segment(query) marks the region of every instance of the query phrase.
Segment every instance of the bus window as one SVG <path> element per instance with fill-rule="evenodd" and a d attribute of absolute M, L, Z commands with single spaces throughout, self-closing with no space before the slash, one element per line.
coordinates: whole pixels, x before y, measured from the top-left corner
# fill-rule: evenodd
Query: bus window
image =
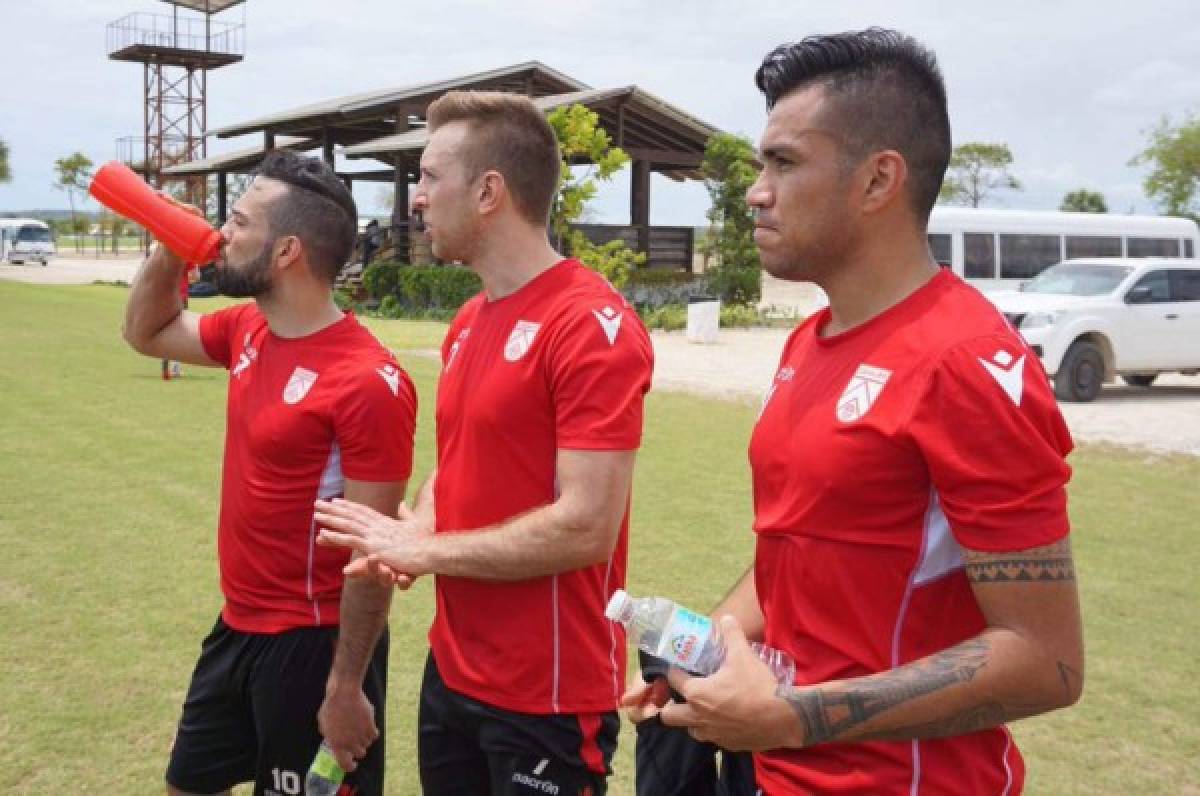
<path fill-rule="evenodd" d="M 1140 238 L 1128 237 L 1127 244 L 1129 257 L 1180 257 L 1179 241 L 1174 239 L 1150 238 Z"/>
<path fill-rule="evenodd" d="M 949 267 L 952 262 L 952 236 L 949 234 L 929 234 L 928 239 L 931 255 L 935 262 L 944 267 Z"/>
<path fill-rule="evenodd" d="M 1193 241 L 1190 239 L 1184 239 L 1184 256 L 1187 258 L 1192 258 L 1196 255 L 1194 254 Z"/>
<path fill-rule="evenodd" d="M 989 233 L 964 233 L 964 277 L 969 278 L 995 279 L 995 257 L 994 236 Z"/>
<path fill-rule="evenodd" d="M 1056 235 L 1000 234 L 1000 262 L 1002 278 L 1025 279 L 1035 276 L 1042 270 L 1061 261 L 1061 238 Z"/>
<path fill-rule="evenodd" d="M 1103 257 L 1122 257 L 1121 242 L 1120 237 L 1100 237 L 1066 236 L 1066 258 Z"/>

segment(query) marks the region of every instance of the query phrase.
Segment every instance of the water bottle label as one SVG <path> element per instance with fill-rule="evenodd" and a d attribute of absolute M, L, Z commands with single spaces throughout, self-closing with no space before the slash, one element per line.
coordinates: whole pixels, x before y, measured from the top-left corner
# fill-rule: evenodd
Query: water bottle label
<path fill-rule="evenodd" d="M 676 607 L 672 612 L 661 638 L 656 655 L 681 668 L 693 669 L 712 634 L 712 624 L 709 618 L 681 607 Z"/>
<path fill-rule="evenodd" d="M 326 780 L 337 782 L 341 782 L 344 776 L 344 771 L 341 769 L 332 753 L 322 744 L 309 770 L 316 773 Z"/>

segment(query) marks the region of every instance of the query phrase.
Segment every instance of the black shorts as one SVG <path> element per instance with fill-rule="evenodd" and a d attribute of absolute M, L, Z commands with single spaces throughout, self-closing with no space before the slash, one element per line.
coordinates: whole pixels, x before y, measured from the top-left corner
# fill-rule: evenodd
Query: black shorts
<path fill-rule="evenodd" d="M 637 796 L 755 796 L 760 793 L 756 785 L 751 753 L 725 751 L 714 745 L 695 740 L 683 729 L 664 726 L 656 716 L 637 725 L 635 782 Z M 643 679 L 665 678 L 669 666 L 665 661 L 643 652 L 638 652 Z M 682 703 L 687 701 L 672 689 L 671 694 L 673 701 Z"/>
<path fill-rule="evenodd" d="M 302 628 L 278 634 L 257 634 L 236 632 L 219 619 L 205 640 L 189 687 L 166 775 L 167 782 L 177 789 L 196 794 L 218 793 L 242 782 L 255 781 L 254 796 L 289 796 L 303 793 L 303 780 L 321 742 L 316 715 L 322 702 L 336 644 L 337 628 Z M 346 781 L 355 796 L 380 796 L 384 771 L 384 722 L 388 640 L 386 630 L 373 654 L 364 683 L 364 692 L 373 705 L 380 736 Z"/>
<path fill-rule="evenodd" d="M 592 714 L 534 715 L 498 709 L 450 690 L 441 678 L 431 653 L 426 663 L 419 710 L 418 753 L 423 793 L 428 796 L 601 796 L 606 793 L 606 784 L 617 742 L 619 720 L 615 711 Z"/>

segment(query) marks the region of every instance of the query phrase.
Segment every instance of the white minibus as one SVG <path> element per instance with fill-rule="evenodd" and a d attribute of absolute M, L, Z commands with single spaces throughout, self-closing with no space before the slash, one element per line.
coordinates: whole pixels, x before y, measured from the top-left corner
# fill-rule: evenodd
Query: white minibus
<path fill-rule="evenodd" d="M 985 292 L 1016 289 L 1046 268 L 1070 258 L 1093 257 L 1196 257 L 1200 247 L 1200 230 L 1195 222 L 1184 218 L 1106 214 L 1026 211 L 936 206 L 932 212 L 928 229 L 930 249 L 935 260 L 947 266 Z"/>
<path fill-rule="evenodd" d="M 17 264 L 36 261 L 45 266 L 56 253 L 55 244 L 49 226 L 40 220 L 24 218 L 0 218 L 0 262 Z"/>

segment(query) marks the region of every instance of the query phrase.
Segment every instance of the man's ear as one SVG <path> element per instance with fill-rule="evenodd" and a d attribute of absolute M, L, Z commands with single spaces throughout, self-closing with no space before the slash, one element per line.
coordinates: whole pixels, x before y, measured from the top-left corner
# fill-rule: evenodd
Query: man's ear
<path fill-rule="evenodd" d="M 296 235 L 281 236 L 275 243 L 275 256 L 280 268 L 285 269 L 290 267 L 300 260 L 304 254 L 303 243 Z"/>
<path fill-rule="evenodd" d="M 873 154 L 866 160 L 860 172 L 862 189 L 860 197 L 861 207 L 864 213 L 874 213 L 891 206 L 894 202 L 903 200 L 907 189 L 908 173 L 907 163 L 902 155 L 894 150 L 884 150 Z"/>
<path fill-rule="evenodd" d="M 481 214 L 486 215 L 493 213 L 502 207 L 507 197 L 507 186 L 502 174 L 497 171 L 489 170 L 481 176 L 479 186 L 479 209 Z"/>

